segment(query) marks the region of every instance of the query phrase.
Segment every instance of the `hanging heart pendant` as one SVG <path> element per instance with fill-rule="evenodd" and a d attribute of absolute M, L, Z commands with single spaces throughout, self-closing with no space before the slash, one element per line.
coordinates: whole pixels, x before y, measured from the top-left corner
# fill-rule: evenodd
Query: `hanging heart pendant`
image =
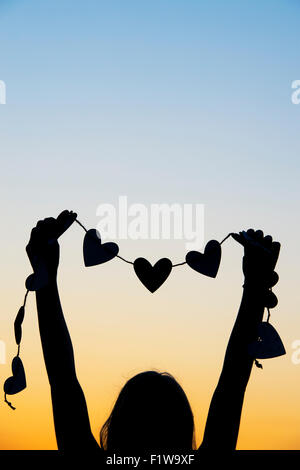
<path fill-rule="evenodd" d="M 264 359 L 278 357 L 286 354 L 284 346 L 279 335 L 274 327 L 268 322 L 261 322 L 258 328 L 258 339 L 254 342 L 249 345 L 248 350 L 250 355 L 255 359 Z"/>
<path fill-rule="evenodd" d="M 6 380 L 4 384 L 4 392 L 8 395 L 12 395 L 18 393 L 26 388 L 26 380 L 25 373 L 22 361 L 21 360 L 17 355 L 13 360 L 12 363 L 12 371 L 13 375 Z"/>

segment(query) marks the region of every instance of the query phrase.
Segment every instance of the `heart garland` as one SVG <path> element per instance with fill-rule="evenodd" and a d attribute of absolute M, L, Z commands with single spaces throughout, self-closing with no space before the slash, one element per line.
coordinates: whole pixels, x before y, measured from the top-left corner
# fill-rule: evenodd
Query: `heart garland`
<path fill-rule="evenodd" d="M 54 243 L 70 226 L 74 221 L 86 231 L 83 243 L 83 255 L 85 267 L 89 267 L 103 264 L 117 257 L 127 263 L 133 265 L 135 273 L 143 285 L 152 293 L 159 289 L 169 276 L 173 268 L 186 264 L 195 271 L 208 277 L 215 278 L 218 272 L 221 260 L 221 245 L 231 236 L 236 234 L 229 233 L 221 242 L 210 240 L 206 245 L 203 253 L 196 251 L 188 252 L 184 262 L 174 264 L 167 258 L 160 259 L 152 266 L 148 260 L 141 257 L 132 262 L 119 255 L 119 248 L 116 243 L 110 242 L 102 244 L 100 233 L 95 229 L 87 230 L 83 224 L 77 219 L 77 214 L 71 212 L 72 217 L 65 218 L 67 211 L 63 211 L 57 218 L 57 228 L 47 243 Z M 35 272 L 27 277 L 25 282 L 26 290 L 24 301 L 17 314 L 14 324 L 15 341 L 18 347 L 18 351 L 12 362 L 12 376 L 7 379 L 4 384 L 5 402 L 15 411 L 15 407 L 7 400 L 7 395 L 13 395 L 26 388 L 26 380 L 25 371 L 19 355 L 22 336 L 22 324 L 24 319 L 26 302 L 29 291 L 36 291 L 48 285 L 48 276 L 45 268 L 42 264 L 35 267 Z M 249 345 L 249 355 L 255 359 L 256 365 L 262 369 L 262 365 L 258 363 L 257 358 L 261 359 L 279 356 L 285 354 L 284 346 L 277 332 L 269 323 L 270 314 L 269 309 L 275 307 L 277 303 L 277 297 L 270 291 L 270 295 L 266 304 L 269 314 L 267 321 L 260 324 L 257 341 Z"/>
<path fill-rule="evenodd" d="M 143 285 L 152 293 L 156 291 L 166 280 L 174 267 L 181 265 L 186 264 L 196 271 L 208 277 L 216 277 L 221 260 L 221 244 L 232 234 L 230 234 L 220 243 L 215 240 L 208 241 L 203 254 L 197 251 L 191 251 L 187 253 L 185 262 L 180 263 L 173 265 L 169 259 L 163 258 L 158 260 L 153 267 L 149 261 L 144 258 L 138 258 L 133 262 L 125 259 L 119 255 L 119 246 L 115 243 L 109 242 L 102 244 L 100 233 L 95 229 L 86 229 L 83 224 L 76 219 L 75 221 L 84 229 L 85 233 L 83 244 L 83 255 L 85 267 L 89 267 L 103 264 L 117 257 L 129 264 L 133 265 L 135 273 Z M 27 289 L 28 287 L 28 278 L 27 280 Z"/>

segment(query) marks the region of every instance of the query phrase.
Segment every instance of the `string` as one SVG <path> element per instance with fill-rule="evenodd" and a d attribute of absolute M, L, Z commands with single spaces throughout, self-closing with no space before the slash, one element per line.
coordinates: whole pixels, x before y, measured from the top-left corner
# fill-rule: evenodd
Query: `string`
<path fill-rule="evenodd" d="M 229 233 L 220 243 L 221 246 L 229 237 L 233 235 L 233 233 Z"/>
<path fill-rule="evenodd" d="M 12 405 L 12 403 L 7 400 L 7 395 L 5 392 L 4 397 L 4 402 L 13 410 L 17 409 Z M 25 317 L 25 309 L 27 298 L 29 293 L 29 289 L 28 291 L 27 289 L 24 298 L 23 305 L 24 311 L 24 315 Z M 19 342 L 17 352 L 16 358 L 20 356 L 20 352 L 21 346 Z M 24 320 L 24 318 L 24 316 L 23 318 L 22 324 Z"/>
<path fill-rule="evenodd" d="M 120 259 L 124 262 L 128 264 L 134 265 L 134 262 L 130 261 L 119 255 L 116 255 L 116 257 Z M 77 219 L 75 219 L 75 221 L 78 225 L 82 227 L 85 232 L 88 233 L 88 231 L 84 225 Z M 186 261 L 182 262 L 181 262 L 174 264 L 172 264 L 172 268 L 184 265 L 185 263 L 186 265 Z M 229 233 L 220 243 L 221 246 L 232 234 L 233 233 Z M 109 248 L 105 247 L 103 248 L 106 249 L 110 252 Z"/>
<path fill-rule="evenodd" d="M 26 300 L 27 302 L 27 297 L 29 293 L 29 290 L 27 290 L 25 295 L 23 305 L 23 306 L 25 310 Z"/>
<path fill-rule="evenodd" d="M 75 222 L 81 226 L 85 232 L 89 232 L 88 231 L 82 223 L 77 219 L 75 219 Z"/>
<path fill-rule="evenodd" d="M 175 264 L 172 264 L 172 267 L 175 267 L 180 266 L 186 264 L 186 261 L 183 262 Z"/>
<path fill-rule="evenodd" d="M 123 261 L 129 264 L 133 265 L 134 263 L 131 261 L 127 260 L 119 255 L 116 255 L 116 257 L 117 257 Z"/>

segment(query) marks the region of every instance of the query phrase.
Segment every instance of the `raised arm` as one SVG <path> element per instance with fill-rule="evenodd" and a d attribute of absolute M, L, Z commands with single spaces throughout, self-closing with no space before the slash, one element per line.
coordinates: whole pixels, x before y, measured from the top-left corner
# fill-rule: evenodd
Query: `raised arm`
<path fill-rule="evenodd" d="M 56 219 L 50 218 L 38 222 L 37 226 L 32 230 L 31 237 L 26 249 L 35 273 L 39 273 L 39 268 L 43 265 L 43 273 L 48 279 L 47 285 L 37 290 L 36 297 L 40 335 L 45 363 L 51 390 L 54 420 L 58 449 L 64 451 L 74 451 L 99 450 L 99 447 L 91 432 L 89 418 L 85 398 L 76 374 L 72 343 L 64 317 L 60 301 L 57 284 L 57 272 L 59 261 L 59 245 L 56 238 L 61 227 L 68 227 L 76 219 L 76 214 L 65 211 Z"/>
<path fill-rule="evenodd" d="M 235 449 L 238 436 L 241 414 L 245 392 L 252 368 L 254 360 L 248 353 L 249 344 L 257 340 L 258 326 L 262 320 L 265 306 L 277 303 L 276 296 L 268 289 L 277 283 L 278 277 L 274 270 L 280 250 L 280 243 L 272 241 L 272 237 L 268 236 L 264 237 L 263 232 L 251 230 L 234 235 L 235 239 L 244 246 L 243 270 L 245 275 L 244 290 L 238 315 L 231 334 L 227 348 L 220 378 L 211 401 L 201 449 L 219 449 L 225 451 L 231 451 Z"/>

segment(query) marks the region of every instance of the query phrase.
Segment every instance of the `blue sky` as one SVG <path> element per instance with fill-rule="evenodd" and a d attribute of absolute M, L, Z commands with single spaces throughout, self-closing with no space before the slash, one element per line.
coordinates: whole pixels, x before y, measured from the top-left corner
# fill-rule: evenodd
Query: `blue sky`
<path fill-rule="evenodd" d="M 81 213 L 94 225 L 96 208 L 100 202 L 116 202 L 119 195 L 126 195 L 134 202 L 198 202 L 206 205 L 206 229 L 208 234 L 242 224 L 260 224 L 262 228 L 279 230 L 288 225 L 283 217 L 291 217 L 297 209 L 299 166 L 299 146 L 300 106 L 291 104 L 291 82 L 299 77 L 299 3 L 295 1 L 216 1 L 210 2 L 167 0 L 146 2 L 132 1 L 98 1 L 76 2 L 64 0 L 47 2 L 31 1 L 2 2 L 0 22 L 1 61 L 0 77 L 7 85 L 7 104 L 0 107 L 1 152 L 3 156 L 1 184 L 3 211 L 11 204 L 7 216 L 10 224 L 16 225 L 16 213 L 24 225 L 48 211 L 56 212 L 68 206 Z M 283 223 L 277 225 L 279 212 Z"/>
<path fill-rule="evenodd" d="M 114 202 L 118 194 L 126 194 L 138 202 L 198 202 L 207 204 L 207 210 L 223 212 L 224 208 L 247 205 L 249 210 L 278 210 L 278 205 L 288 210 L 294 202 L 298 184 L 300 106 L 291 105 L 291 82 L 299 77 L 299 3 L 295 1 L 165 1 L 98 1 L 76 2 L 63 0 L 47 2 L 29 1 L 2 2 L 0 25 L 1 60 L 0 77 L 7 84 L 7 104 L 0 109 L 1 152 L 4 158 L 2 189 L 15 207 L 38 207 L 40 203 L 54 209 L 74 201 L 77 207 L 94 214 L 96 205 L 102 201 Z"/>

